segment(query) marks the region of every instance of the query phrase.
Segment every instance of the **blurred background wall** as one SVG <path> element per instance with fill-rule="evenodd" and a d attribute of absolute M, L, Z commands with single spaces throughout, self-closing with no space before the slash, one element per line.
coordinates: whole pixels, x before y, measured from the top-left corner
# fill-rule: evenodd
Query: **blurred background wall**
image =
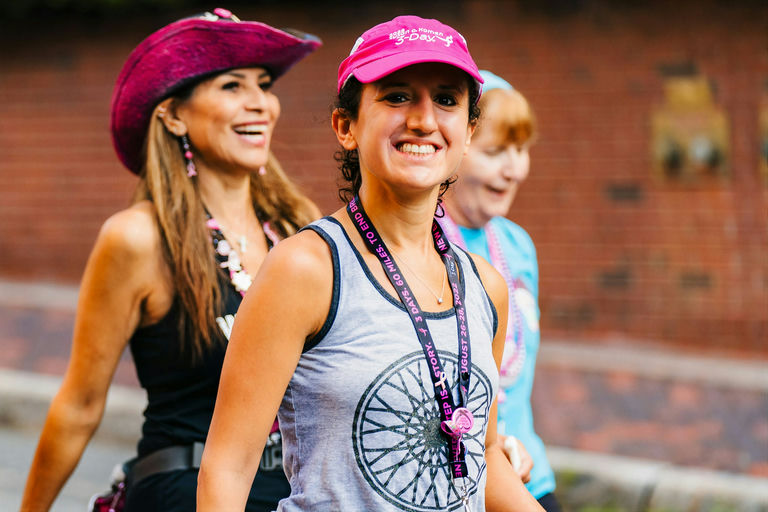
<path fill-rule="evenodd" d="M 532 150 L 532 172 L 509 216 L 528 230 L 539 249 L 543 353 L 533 398 L 539 431 L 549 445 L 644 457 L 768 478 L 768 385 L 764 378 L 768 354 L 768 8 L 764 1 L 721 1 L 456 0 L 395 2 L 237 1 L 224 3 L 243 19 L 258 19 L 279 27 L 295 27 L 321 36 L 325 45 L 276 84 L 283 111 L 272 146 L 286 169 L 327 214 L 341 205 L 336 195 L 335 141 L 329 122 L 337 67 L 363 29 L 402 13 L 438 18 L 462 31 L 479 66 L 503 75 L 529 98 L 540 123 L 540 138 Z M 136 179 L 117 162 L 109 137 L 109 104 L 113 83 L 127 54 L 146 34 L 175 19 L 217 6 L 180 1 L 21 0 L 4 6 L 0 26 L 0 287 L 41 283 L 76 287 L 97 231 L 108 215 L 128 205 Z M 72 321 L 71 307 L 42 313 L 34 304 L 12 305 L 15 298 L 0 308 L 0 366 L 61 374 L 65 366 Z M 136 385 L 129 362 L 118 373 L 117 382 Z"/>
<path fill-rule="evenodd" d="M 532 153 L 533 173 L 509 216 L 529 230 L 540 252 L 542 332 L 567 338 L 624 336 L 699 350 L 731 351 L 764 356 L 768 348 L 768 172 L 766 168 L 768 146 L 768 10 L 757 2 L 511 2 L 476 0 L 461 2 L 252 2 L 237 9 L 242 18 L 257 18 L 278 26 L 295 26 L 322 36 L 326 44 L 276 85 L 284 109 L 274 148 L 286 168 L 327 213 L 339 206 L 335 191 L 334 138 L 328 124 L 337 67 L 361 29 L 400 13 L 410 12 L 438 18 L 462 30 L 480 67 L 497 71 L 529 97 L 540 122 L 541 136 Z M 113 83 L 128 52 L 146 34 L 178 16 L 196 11 L 194 7 L 157 12 L 136 7 L 118 16 L 112 11 L 39 17 L 33 12 L 2 29 L 0 60 L 0 278 L 77 283 L 98 227 L 110 213 L 128 204 L 135 179 L 116 161 L 108 133 L 109 100 Z M 702 125 L 681 138 L 710 137 L 709 116 L 721 116 L 726 133 L 711 135 L 714 155 L 700 151 L 716 165 L 697 168 L 689 161 L 696 148 L 664 147 L 653 127 L 654 116 L 674 117 L 674 101 L 688 101 Z M 703 83 L 707 93 L 676 93 L 673 84 L 687 81 Z M 669 169 L 659 169 L 660 160 L 672 162 Z"/>

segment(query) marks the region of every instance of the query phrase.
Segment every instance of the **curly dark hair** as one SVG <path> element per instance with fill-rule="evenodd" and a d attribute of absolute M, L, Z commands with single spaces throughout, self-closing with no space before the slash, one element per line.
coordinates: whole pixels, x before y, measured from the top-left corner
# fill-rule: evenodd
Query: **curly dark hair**
<path fill-rule="evenodd" d="M 339 184 L 339 197 L 344 203 L 348 202 L 358 194 L 362 182 L 358 151 L 339 148 L 334 155 L 335 160 L 337 161 L 343 182 Z M 336 98 L 334 108 L 341 111 L 352 120 L 356 120 L 359 113 L 362 89 L 362 83 L 351 75 Z M 473 79 L 467 74 L 467 79 L 469 83 L 469 101 L 470 105 L 468 119 L 471 124 L 480 117 L 480 109 L 478 105 L 478 89 Z M 454 176 L 441 183 L 438 204 L 438 210 L 444 194 L 455 180 Z"/>

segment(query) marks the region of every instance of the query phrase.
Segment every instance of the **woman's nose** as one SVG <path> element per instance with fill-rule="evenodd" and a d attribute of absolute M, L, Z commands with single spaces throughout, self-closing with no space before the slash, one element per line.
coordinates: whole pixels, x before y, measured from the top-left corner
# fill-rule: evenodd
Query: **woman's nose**
<path fill-rule="evenodd" d="M 246 106 L 247 110 L 260 111 L 264 110 L 266 103 L 266 92 L 257 86 L 249 89 L 246 101 Z"/>
<path fill-rule="evenodd" d="M 523 181 L 527 176 L 529 162 L 527 148 L 521 148 L 511 143 L 505 152 L 505 156 L 502 168 L 502 173 L 505 178 L 517 181 Z"/>
<path fill-rule="evenodd" d="M 435 113 L 435 108 L 430 97 L 427 96 L 412 104 L 408 111 L 407 126 L 410 130 L 421 133 L 430 133 L 437 130 L 437 121 Z"/>

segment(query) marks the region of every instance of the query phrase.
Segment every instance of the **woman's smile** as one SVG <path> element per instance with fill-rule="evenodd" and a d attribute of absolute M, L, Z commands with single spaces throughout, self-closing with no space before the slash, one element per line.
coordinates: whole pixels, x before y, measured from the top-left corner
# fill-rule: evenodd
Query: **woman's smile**
<path fill-rule="evenodd" d="M 426 160 L 435 156 L 436 153 L 441 150 L 441 146 L 431 143 L 407 142 L 401 142 L 394 145 L 394 146 L 398 153 L 402 154 L 404 157 L 419 160 Z"/>
<path fill-rule="evenodd" d="M 234 132 L 245 142 L 252 145 L 262 147 L 266 146 L 268 139 L 269 122 L 265 121 L 258 121 L 239 124 L 233 127 Z"/>

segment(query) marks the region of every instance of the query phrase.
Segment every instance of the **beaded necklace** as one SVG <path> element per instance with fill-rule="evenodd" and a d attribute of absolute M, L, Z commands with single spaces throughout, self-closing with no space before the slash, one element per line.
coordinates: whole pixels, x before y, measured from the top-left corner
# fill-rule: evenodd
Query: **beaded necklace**
<path fill-rule="evenodd" d="M 516 294 L 517 284 L 504 255 L 498 236 L 489 221 L 484 228 L 490 256 L 490 262 L 502 275 L 507 285 L 509 292 L 509 320 L 500 372 L 503 381 L 512 384 L 518 377 L 523 367 L 526 356 L 526 350 L 524 340 L 524 330 L 522 324 L 522 315 L 518 306 Z M 446 210 L 444 217 L 439 219 L 441 225 L 444 229 L 447 238 L 466 250 L 467 246 L 457 224 L 450 216 Z M 501 392 L 498 400 L 502 402 L 504 396 Z"/>
<path fill-rule="evenodd" d="M 226 239 L 219 223 L 211 215 L 205 208 L 206 218 L 206 227 L 211 231 L 211 238 L 215 253 L 215 257 L 221 268 L 228 270 L 231 284 L 240 295 L 243 296 L 252 283 L 252 277 L 242 266 L 239 255 Z M 269 222 L 263 222 L 262 227 L 267 242 L 268 250 L 271 250 L 280 240 L 279 236 L 271 229 Z M 275 419 L 270 430 L 270 436 L 269 440 L 276 442 L 272 435 L 279 431 L 278 419 Z"/>
<path fill-rule="evenodd" d="M 252 283 L 252 277 L 245 269 L 242 264 L 239 254 L 226 239 L 219 223 L 211 215 L 206 208 L 206 226 L 210 231 L 213 245 L 217 261 L 222 269 L 227 269 L 231 283 L 237 292 L 243 296 Z M 279 242 L 279 237 L 271 228 L 268 222 L 264 222 L 262 226 L 269 251 Z"/>

